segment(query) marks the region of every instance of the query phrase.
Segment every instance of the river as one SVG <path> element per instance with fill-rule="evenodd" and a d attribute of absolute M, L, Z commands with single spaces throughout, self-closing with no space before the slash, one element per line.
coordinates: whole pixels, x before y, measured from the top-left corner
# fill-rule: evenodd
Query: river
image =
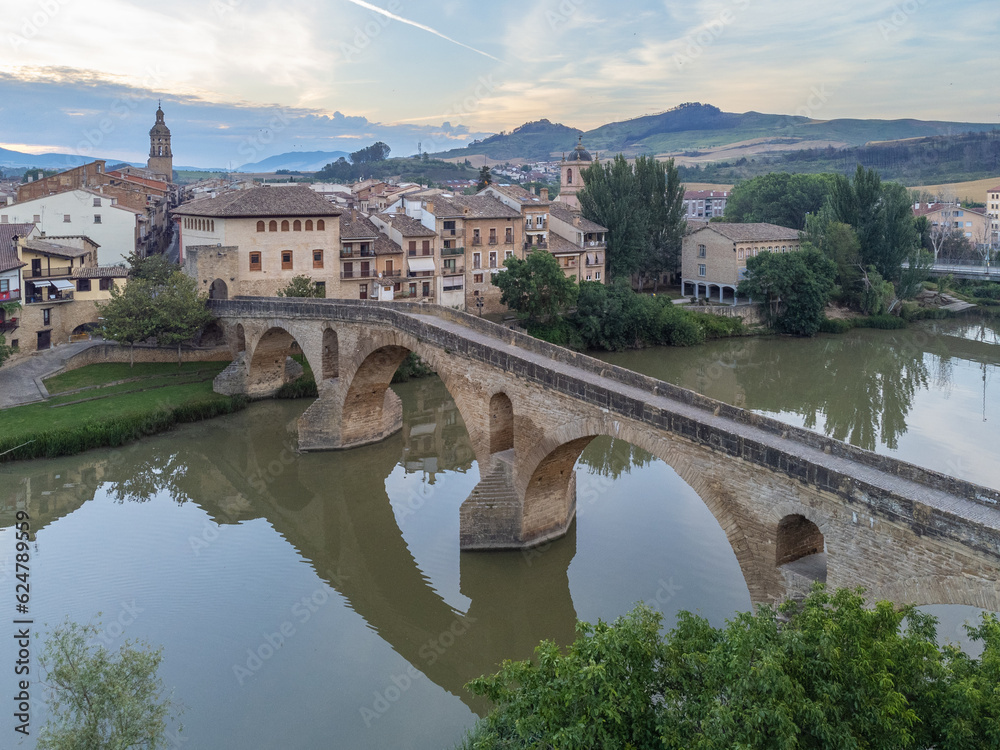
<path fill-rule="evenodd" d="M 431 378 L 394 386 L 404 403 L 404 431 L 378 445 L 343 453 L 297 454 L 294 422 L 308 402 L 263 401 L 236 415 L 184 427 L 125 448 L 3 467 L 0 547 L 2 589 L 13 600 L 14 508 L 24 502 L 32 514 L 30 615 L 40 633 L 65 619 L 102 621 L 101 641 L 115 649 L 126 638 L 146 639 L 165 648 L 160 674 L 186 708 L 182 719 L 189 748 L 452 748 L 486 707 L 463 690 L 465 681 L 494 669 L 502 658 L 528 658 L 539 639 L 572 640 L 575 620 L 614 619 L 642 600 L 662 611 L 668 627 L 681 609 L 699 612 L 718 625 L 751 603 L 737 561 L 720 527 L 695 493 L 667 465 L 620 441 L 595 439 L 578 464 L 578 518 L 568 536 L 536 551 L 461 554 L 458 549 L 459 507 L 478 481 L 478 470 L 460 414 L 439 379 Z M 769 415 L 984 484 L 1000 486 L 997 463 L 997 330 L 947 321 L 900 332 L 861 331 L 809 340 L 758 338 L 714 342 L 692 349 L 661 349 L 606 355 L 606 359 Z M 969 608 L 928 607 L 942 618 L 941 635 L 957 640 Z M 46 717 L 36 690 L 31 722 L 36 732 Z M 8 710 L 0 727 L 5 748 L 12 735 Z M 9 665 L 16 657 L 6 637 L 0 656 Z"/>

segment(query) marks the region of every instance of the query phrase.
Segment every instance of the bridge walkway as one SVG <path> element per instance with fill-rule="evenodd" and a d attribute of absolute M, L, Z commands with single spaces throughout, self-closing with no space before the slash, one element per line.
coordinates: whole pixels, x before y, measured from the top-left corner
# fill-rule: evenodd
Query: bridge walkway
<path fill-rule="evenodd" d="M 603 389 L 617 392 L 642 404 L 713 426 L 747 440 L 797 457 L 816 466 L 854 479 L 890 494 L 916 501 L 942 514 L 1000 532 L 1000 509 L 991 498 L 982 503 L 901 477 L 841 456 L 834 455 L 795 440 L 712 412 L 605 377 L 525 349 L 451 321 L 431 315 L 406 313 L 426 325 L 463 336 L 537 365 Z M 904 519 L 911 514 L 902 513 L 899 519 Z M 993 554 L 1000 553 L 999 547 L 992 550 Z"/>

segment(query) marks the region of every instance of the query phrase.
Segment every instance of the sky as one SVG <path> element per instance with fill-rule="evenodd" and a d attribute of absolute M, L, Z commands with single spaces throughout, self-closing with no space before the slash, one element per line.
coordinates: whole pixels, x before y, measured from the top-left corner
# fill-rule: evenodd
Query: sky
<path fill-rule="evenodd" d="M 33 153 L 57 152 L 144 162 L 158 99 L 171 129 L 175 166 L 234 167 L 288 151 L 352 151 L 381 139 L 398 155 L 443 150 L 541 118 L 584 129 L 697 101 L 731 112 L 802 114 L 815 118 L 906 118 L 1000 124 L 1000 57 L 995 52 L 1000 32 L 1000 7 L 995 0 L 840 0 L 836 3 L 795 0 L 491 0 L 29 0 L 4 0 L 0 24 L 0 147 Z"/>

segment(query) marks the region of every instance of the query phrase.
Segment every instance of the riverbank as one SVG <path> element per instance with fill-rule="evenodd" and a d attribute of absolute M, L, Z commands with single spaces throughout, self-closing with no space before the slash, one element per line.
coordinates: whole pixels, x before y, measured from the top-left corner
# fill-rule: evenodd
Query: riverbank
<path fill-rule="evenodd" d="M 190 362 L 180 366 L 163 363 L 143 363 L 131 368 L 126 364 L 116 363 L 95 364 L 54 376 L 43 381 L 50 397 L 41 402 L 0 410 L 0 462 L 70 455 L 98 447 L 117 447 L 140 438 L 166 431 L 178 424 L 203 420 L 241 410 L 249 401 L 243 396 L 221 396 L 212 391 L 212 381 L 228 362 Z"/>

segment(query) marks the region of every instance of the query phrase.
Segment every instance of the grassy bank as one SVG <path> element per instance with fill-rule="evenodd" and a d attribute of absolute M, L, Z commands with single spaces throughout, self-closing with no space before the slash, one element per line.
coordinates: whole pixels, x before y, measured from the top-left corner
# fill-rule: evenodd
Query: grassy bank
<path fill-rule="evenodd" d="M 148 363 L 131 368 L 117 364 L 98 364 L 72 371 L 46 381 L 46 386 L 53 395 L 48 401 L 0 410 L 0 462 L 68 455 L 99 447 L 113 447 L 168 430 L 177 424 L 202 420 L 234 412 L 246 407 L 247 398 L 223 396 L 212 391 L 212 380 L 228 363 L 189 363 L 180 369 L 171 364 Z"/>

